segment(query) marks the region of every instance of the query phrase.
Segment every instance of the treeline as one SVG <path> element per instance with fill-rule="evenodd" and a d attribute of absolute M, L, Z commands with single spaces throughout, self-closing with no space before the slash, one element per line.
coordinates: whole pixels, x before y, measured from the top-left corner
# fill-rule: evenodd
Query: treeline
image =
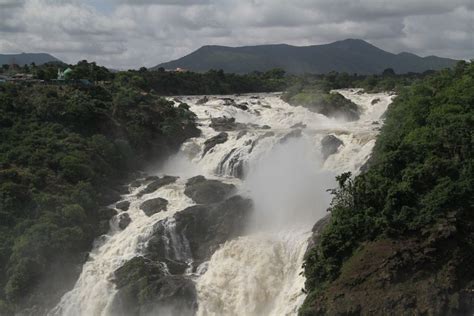
<path fill-rule="evenodd" d="M 368 171 L 352 179 L 349 173 L 338 176 L 339 188 L 332 191 L 334 197 L 330 208 L 331 220 L 320 237 L 319 242 L 310 252 L 304 264 L 308 295 L 300 315 L 369 313 L 382 314 L 387 312 L 416 314 L 421 313 L 455 315 L 471 314 L 474 282 L 474 160 L 473 152 L 474 100 L 474 65 L 460 62 L 455 69 L 441 71 L 422 80 L 418 80 L 409 88 L 398 90 L 399 95 L 388 110 L 385 124 L 378 138 Z"/>
<path fill-rule="evenodd" d="M 114 213 L 100 207 L 114 202 L 124 190 L 120 184 L 146 163 L 164 156 L 177 149 L 186 138 L 196 136 L 195 117 L 186 104 L 175 105 L 171 102 L 130 85 L 115 83 L 107 87 L 95 86 L 88 87 L 43 85 L 27 86 L 7 83 L 0 86 L 0 315 L 10 315 L 27 306 L 47 306 L 54 302 L 75 279 L 95 237 L 108 231 L 108 221 Z M 32 314 L 42 314 L 38 310 Z"/>

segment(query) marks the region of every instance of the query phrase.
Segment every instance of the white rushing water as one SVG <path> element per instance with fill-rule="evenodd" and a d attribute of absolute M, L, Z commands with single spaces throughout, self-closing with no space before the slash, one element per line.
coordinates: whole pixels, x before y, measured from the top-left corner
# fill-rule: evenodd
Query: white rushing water
<path fill-rule="evenodd" d="M 64 295 L 59 304 L 51 311 L 49 315 L 82 316 L 112 316 L 109 310 L 116 290 L 112 281 L 114 271 L 132 258 L 141 254 L 152 233 L 153 224 L 168 217 L 167 228 L 170 239 L 174 238 L 172 215 L 195 203 L 184 194 L 185 182 L 192 176 L 201 175 L 237 185 L 241 194 L 253 198 L 255 210 L 244 236 L 227 242 L 216 251 L 210 260 L 195 278 L 198 300 L 198 316 L 223 315 L 295 315 L 304 298 L 303 292 L 304 278 L 300 273 L 304 255 L 313 224 L 324 216 L 330 201 L 326 189 L 335 187 L 334 175 L 347 171 L 356 173 L 369 157 L 377 136 L 381 116 L 393 98 L 387 94 L 366 94 L 353 90 L 340 90 L 341 94 L 355 102 L 363 111 L 360 120 L 353 122 L 331 119 L 300 107 L 292 107 L 281 100 L 278 94 L 266 94 L 235 96 L 225 96 L 235 100 L 237 104 L 247 103 L 248 110 L 225 104 L 223 97 L 213 96 L 204 104 L 198 104 L 201 97 L 178 97 L 189 105 L 198 118 L 203 135 L 185 142 L 178 154 L 170 159 L 166 165 L 152 173 L 179 176 L 178 181 L 141 197 L 136 195 L 145 185 L 131 191 L 124 199 L 131 202 L 128 213 L 132 221 L 126 229 L 120 230 L 115 220 L 111 220 L 111 228 L 108 234 L 98 238 L 78 280 L 73 289 Z M 228 131 L 228 140 L 203 155 L 204 141 L 220 133 L 209 127 L 211 118 L 224 117 L 235 118 L 237 123 L 247 124 L 244 130 Z M 138 208 L 142 201 L 161 196 L 169 201 L 168 210 L 148 217 Z M 321 141 L 325 135 L 334 135 L 343 142 L 337 152 L 323 161 L 321 153 Z M 242 167 L 246 171 L 244 181 L 234 177 Z M 284 137 L 298 129 L 302 130 L 301 137 Z M 180 249 L 179 253 L 189 256 L 189 249 Z"/>

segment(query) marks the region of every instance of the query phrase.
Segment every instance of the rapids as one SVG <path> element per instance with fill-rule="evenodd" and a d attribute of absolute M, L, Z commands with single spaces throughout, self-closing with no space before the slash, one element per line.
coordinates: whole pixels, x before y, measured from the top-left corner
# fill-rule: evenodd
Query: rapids
<path fill-rule="evenodd" d="M 110 307 L 117 291 L 113 282 L 114 271 L 132 258 L 142 254 L 157 222 L 165 219 L 165 229 L 171 251 L 178 257 L 192 262 L 192 255 L 185 239 L 177 242 L 172 215 L 195 203 L 184 194 L 186 180 L 197 175 L 236 185 L 240 194 L 252 198 L 254 205 L 254 211 L 243 236 L 226 242 L 212 256 L 209 261 L 200 265 L 194 272 L 190 268 L 186 271 L 196 284 L 198 311 L 199 316 L 214 315 L 295 315 L 304 298 L 304 278 L 301 274 L 304 255 L 313 224 L 325 215 L 331 198 L 325 190 L 335 186 L 334 176 L 345 171 L 357 172 L 370 156 L 381 123 L 381 117 L 394 97 L 386 93 L 366 94 L 355 89 L 337 91 L 361 108 L 361 119 L 353 122 L 331 119 L 301 107 L 293 107 L 281 100 L 279 93 L 232 96 L 211 96 L 205 103 L 201 96 L 180 96 L 172 99 L 187 103 L 197 116 L 202 132 L 201 136 L 187 141 L 178 153 L 161 166 L 148 170 L 148 174 L 180 176 L 177 181 L 142 196 L 138 194 L 146 185 L 130 189 L 130 193 L 122 198 L 131 202 L 128 212 L 132 222 L 122 231 L 116 219 L 111 220 L 109 233 L 97 239 L 82 272 L 73 289 L 64 295 L 56 307 L 50 311 L 49 316 L 113 316 Z M 223 127 L 228 139 L 216 145 L 203 155 L 203 151 L 206 141 L 221 133 L 208 126 L 219 117 L 234 118 L 235 122 Z M 146 216 L 138 206 L 144 201 L 157 196 L 168 200 L 168 211 Z M 321 140 L 328 135 L 335 135 L 343 144 L 324 161 L 321 152 Z M 224 99 L 231 98 L 234 102 Z"/>

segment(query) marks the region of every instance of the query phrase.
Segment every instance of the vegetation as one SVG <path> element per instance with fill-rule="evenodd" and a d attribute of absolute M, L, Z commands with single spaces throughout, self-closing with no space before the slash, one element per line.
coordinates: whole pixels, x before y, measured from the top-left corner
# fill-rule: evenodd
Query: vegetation
<path fill-rule="evenodd" d="M 403 89 L 388 110 L 386 121 L 375 146 L 369 170 L 353 179 L 350 174 L 343 174 L 337 178 L 340 186 L 331 192 L 334 196 L 330 209 L 332 219 L 323 232 L 319 243 L 310 252 L 304 264 L 308 297 L 299 314 L 306 315 L 333 313 L 367 312 L 372 301 L 384 301 L 369 312 L 381 313 L 383 304 L 393 303 L 390 308 L 394 311 L 406 299 L 411 302 L 404 307 L 406 312 L 437 314 L 468 313 L 463 302 L 472 298 L 462 293 L 472 293 L 474 270 L 472 263 L 474 255 L 474 167 L 472 127 L 474 123 L 474 65 L 461 62 L 452 70 L 445 70 L 415 83 L 409 88 Z M 378 262 L 372 274 L 366 274 L 371 264 L 354 274 L 356 268 L 360 262 Z M 365 303 L 351 294 L 377 278 L 378 282 L 364 288 Z M 351 288 L 343 298 L 353 306 L 341 311 L 337 302 L 344 303 L 340 296 L 344 289 Z M 382 253 L 373 250 L 384 245 L 384 249 L 391 249 L 379 263 L 374 255 Z M 390 291 L 402 283 L 405 289 L 398 293 L 398 298 L 390 301 Z M 424 303 L 430 305 L 428 300 L 416 299 L 430 294 L 434 296 L 433 303 L 424 310 L 419 307 Z M 383 287 L 383 291 L 374 296 L 375 287 Z M 409 298 L 410 294 L 421 296 Z M 469 287 L 471 292 L 462 292 Z"/>
<path fill-rule="evenodd" d="M 8 315 L 22 307 L 48 303 L 63 291 L 69 280 L 74 280 L 78 269 L 74 267 L 82 263 L 95 237 L 108 229 L 108 220 L 114 213 L 99 206 L 114 202 L 120 191 L 118 184 L 138 168 L 151 159 L 155 160 L 176 149 L 186 138 L 198 134 L 194 122 L 195 117 L 186 104 L 176 105 L 151 93 L 147 93 L 130 84 L 115 81 L 106 88 L 99 86 L 39 85 L 29 86 L 9 83 L 0 85 L 0 209 L 0 315 Z M 95 65 L 80 64 L 75 67 L 76 74 L 83 70 L 87 73 L 79 76 L 91 76 L 87 71 L 96 69 Z"/>

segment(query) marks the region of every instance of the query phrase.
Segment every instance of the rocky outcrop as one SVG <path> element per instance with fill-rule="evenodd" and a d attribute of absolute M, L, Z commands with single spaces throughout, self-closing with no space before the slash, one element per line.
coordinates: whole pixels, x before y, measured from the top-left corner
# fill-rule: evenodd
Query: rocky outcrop
<path fill-rule="evenodd" d="M 140 209 L 148 216 L 151 216 L 159 212 L 163 211 L 167 211 L 168 200 L 161 198 L 153 198 L 155 199 L 151 199 L 144 202 L 140 205 Z"/>
<path fill-rule="evenodd" d="M 211 138 L 206 140 L 204 143 L 204 147 L 202 155 L 202 157 L 204 157 L 206 153 L 217 145 L 220 144 L 225 143 L 228 139 L 228 134 L 224 132 L 222 132 L 217 135 Z"/>
<path fill-rule="evenodd" d="M 323 159 L 325 160 L 331 155 L 335 154 L 338 150 L 338 149 L 343 143 L 340 139 L 333 135 L 328 135 L 323 138 L 321 142 Z"/>
<path fill-rule="evenodd" d="M 216 203 L 224 200 L 224 199 L 235 191 L 235 185 L 223 183 L 217 180 L 209 180 L 202 176 L 197 176 L 188 180 L 184 193 L 193 200 L 196 204 L 207 204 Z"/>
<path fill-rule="evenodd" d="M 210 127 L 219 132 L 226 131 L 233 131 L 240 130 L 246 128 L 246 125 L 241 123 L 237 123 L 234 118 L 220 117 L 218 118 L 212 118 L 211 121 Z"/>

